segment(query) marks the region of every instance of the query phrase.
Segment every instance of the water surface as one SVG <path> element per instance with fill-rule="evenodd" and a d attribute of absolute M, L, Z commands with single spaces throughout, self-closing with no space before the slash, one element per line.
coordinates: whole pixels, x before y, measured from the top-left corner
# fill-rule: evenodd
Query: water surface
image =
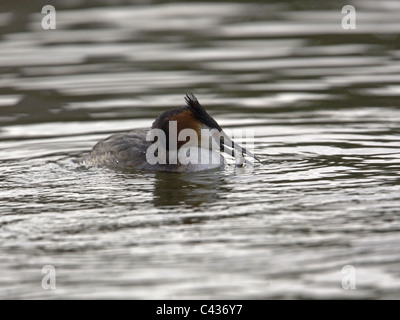
<path fill-rule="evenodd" d="M 140 299 L 190 299 L 345 298 L 400 299 L 400 221 L 399 216 L 400 192 L 400 36 L 400 6 L 397 1 L 353 1 L 357 11 L 357 27 L 354 31 L 341 29 L 342 7 L 349 2 L 321 3 L 313 1 L 236 2 L 149 2 L 98 0 L 86 5 L 77 1 L 53 1 L 57 11 L 57 30 L 42 30 L 41 25 L 43 0 L 29 4 L 6 0 L 0 7 L 0 298 L 23 299 L 119 298 Z M 263 162 L 243 170 L 228 165 L 225 169 L 191 174 L 124 172 L 78 166 L 73 160 L 88 152 L 97 141 L 115 132 L 149 126 L 161 111 L 182 105 L 185 92 L 194 92 L 209 112 L 224 128 L 254 130 L 254 152 Z M 56 268 L 56 290 L 42 290 L 42 268 L 47 264 Z M 342 267 L 352 265 L 356 271 L 356 290 L 342 289 Z"/>

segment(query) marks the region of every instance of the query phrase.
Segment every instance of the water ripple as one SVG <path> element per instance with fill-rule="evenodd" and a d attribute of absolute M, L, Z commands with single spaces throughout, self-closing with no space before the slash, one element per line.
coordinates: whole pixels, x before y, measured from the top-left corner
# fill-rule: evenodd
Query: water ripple
<path fill-rule="evenodd" d="M 0 16 L 0 91 L 0 235 L 1 251 L 0 298 L 50 299 L 65 298 L 199 299 L 332 298 L 398 299 L 400 258 L 398 250 L 400 224 L 398 214 L 400 181 L 399 40 L 399 1 L 357 1 L 357 30 L 344 30 L 341 26 L 341 6 L 323 1 L 313 6 L 286 1 L 266 5 L 262 3 L 156 3 L 127 6 L 113 6 L 113 1 L 95 1 L 83 8 L 70 1 L 57 1 L 57 30 L 42 30 L 40 8 L 32 2 L 19 17 L 12 13 L 22 9 L 17 2 L 5 0 L 5 10 Z M 209 112 L 227 131 L 245 130 L 255 135 L 238 138 L 239 143 L 248 143 L 262 160 L 253 167 L 237 168 L 230 164 L 223 169 L 189 175 L 145 172 L 123 172 L 78 166 L 73 160 L 89 151 L 97 141 L 115 132 L 149 126 L 162 111 L 183 105 L 185 92 L 194 92 Z M 57 267 L 57 289 L 51 293 L 41 289 L 38 277 L 42 266 L 49 264 Z M 342 290 L 342 267 L 353 265 L 357 272 L 357 290 Z"/>

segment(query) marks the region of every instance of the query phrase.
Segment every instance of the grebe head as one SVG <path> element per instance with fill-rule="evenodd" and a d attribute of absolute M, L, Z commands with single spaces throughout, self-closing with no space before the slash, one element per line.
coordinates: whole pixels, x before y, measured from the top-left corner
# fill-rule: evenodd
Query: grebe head
<path fill-rule="evenodd" d="M 170 140 L 169 138 L 170 126 L 172 122 L 176 121 L 177 138 L 183 129 L 192 129 L 196 133 L 197 139 L 195 142 L 196 146 L 202 146 L 205 139 L 212 139 L 218 144 L 220 151 L 224 152 L 232 156 L 235 156 L 235 151 L 242 156 L 247 155 L 258 161 L 261 161 L 254 154 L 232 141 L 217 122 L 211 117 L 193 94 L 187 94 L 185 98 L 186 106 L 163 112 L 154 122 L 151 129 L 159 129 L 163 130 L 166 136 L 166 149 L 169 150 L 171 146 L 169 144 Z M 183 145 L 188 146 L 189 139 L 180 142 L 178 138 L 175 145 L 178 149 Z M 207 144 L 211 148 L 212 144 Z"/>

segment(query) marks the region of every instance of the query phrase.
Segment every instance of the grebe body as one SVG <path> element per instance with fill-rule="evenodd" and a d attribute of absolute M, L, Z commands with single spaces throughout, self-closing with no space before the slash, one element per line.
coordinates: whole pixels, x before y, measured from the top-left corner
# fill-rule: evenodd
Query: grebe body
<path fill-rule="evenodd" d="M 224 132 L 218 124 L 206 111 L 200 104 L 194 95 L 186 95 L 186 106 L 166 111 L 157 117 L 150 129 L 135 129 L 125 133 L 114 134 L 96 144 L 89 155 L 83 157 L 79 162 L 86 166 L 97 166 L 120 170 L 144 170 L 178 172 L 193 172 L 214 169 L 224 166 L 226 162 L 220 151 L 241 158 L 246 154 L 258 160 L 253 154 L 233 142 Z"/>

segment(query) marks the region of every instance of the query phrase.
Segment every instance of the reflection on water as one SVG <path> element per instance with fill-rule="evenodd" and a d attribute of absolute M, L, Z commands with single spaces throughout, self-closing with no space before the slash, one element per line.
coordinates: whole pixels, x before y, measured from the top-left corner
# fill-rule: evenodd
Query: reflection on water
<path fill-rule="evenodd" d="M 9 298 L 399 298 L 399 244 L 400 134 L 399 82 L 400 60 L 399 21 L 400 7 L 397 1 L 351 1 L 357 10 L 357 29 L 343 31 L 341 8 L 350 1 L 335 2 L 277 1 L 273 3 L 223 2 L 143 2 L 111 0 L 97 0 L 89 3 L 62 0 L 52 1 L 57 10 L 57 30 L 41 30 L 41 9 L 46 1 L 25 2 L 6 0 L 0 4 L 0 143 L 0 298 Z M 251 171 L 228 166 L 224 169 L 192 174 L 122 172 L 78 166 L 73 160 L 91 149 L 95 142 L 114 132 L 150 126 L 155 117 L 166 109 L 182 105 L 185 92 L 194 92 L 222 127 L 255 130 L 255 153 L 263 159 Z M 41 267 L 53 264 L 57 271 L 57 289 L 51 292 L 41 289 Z M 344 290 L 341 285 L 344 265 L 355 266 L 357 274 L 357 290 Z"/>
<path fill-rule="evenodd" d="M 221 173 L 219 168 L 206 173 L 196 173 L 192 175 L 185 175 L 169 173 L 156 173 L 154 189 L 154 198 L 153 202 L 155 207 L 170 207 L 172 210 L 177 207 L 184 206 L 191 208 L 195 208 L 208 203 L 215 203 L 218 199 L 217 194 L 221 188 L 224 188 L 224 182 L 222 177 L 218 177 Z"/>

